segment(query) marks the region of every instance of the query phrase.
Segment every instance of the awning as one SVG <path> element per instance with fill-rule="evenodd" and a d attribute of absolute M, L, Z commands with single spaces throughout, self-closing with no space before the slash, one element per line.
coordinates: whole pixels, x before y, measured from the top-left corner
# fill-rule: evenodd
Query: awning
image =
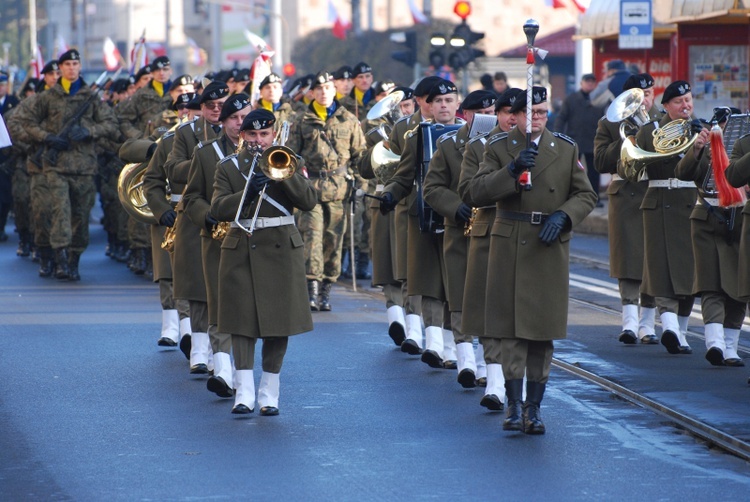
<path fill-rule="evenodd" d="M 620 0 L 592 0 L 590 6 L 582 16 L 579 33 L 572 38 L 577 39 L 583 39 L 587 38 L 598 39 L 615 38 L 619 36 L 619 18 Z M 667 36 L 676 31 L 676 26 L 669 21 L 673 5 L 686 3 L 690 0 L 661 0 L 652 2 L 652 12 L 654 19 L 654 34 L 656 38 Z M 711 0 L 706 0 L 707 3 L 712 3 Z"/>
<path fill-rule="evenodd" d="M 672 0 L 669 14 L 668 21 L 673 23 L 682 22 L 699 21 L 721 17 L 734 17 L 747 18 L 750 14 L 750 0 Z"/>

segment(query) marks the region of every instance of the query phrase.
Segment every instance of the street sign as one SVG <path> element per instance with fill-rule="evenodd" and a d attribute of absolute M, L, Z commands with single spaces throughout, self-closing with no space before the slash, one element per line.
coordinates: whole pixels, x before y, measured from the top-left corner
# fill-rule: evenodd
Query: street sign
<path fill-rule="evenodd" d="M 653 29 L 652 6 L 651 0 L 620 0 L 620 26 L 618 43 L 619 49 L 649 49 L 653 48 Z"/>

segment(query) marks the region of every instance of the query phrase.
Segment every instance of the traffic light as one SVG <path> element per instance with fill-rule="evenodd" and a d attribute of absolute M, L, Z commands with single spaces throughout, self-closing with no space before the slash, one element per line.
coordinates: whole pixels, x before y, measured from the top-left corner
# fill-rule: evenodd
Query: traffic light
<path fill-rule="evenodd" d="M 416 64 L 418 54 L 417 37 L 417 33 L 412 31 L 413 32 L 396 32 L 391 34 L 391 41 L 405 46 L 404 50 L 395 51 L 390 54 L 392 58 L 405 64 L 410 67 L 412 67 Z"/>
<path fill-rule="evenodd" d="M 484 33 L 472 31 L 464 18 L 461 23 L 455 28 L 450 40 L 450 45 L 454 50 L 448 57 L 448 62 L 451 67 L 457 70 L 464 68 L 478 57 L 482 57 L 486 54 L 483 50 L 475 48 L 474 45 L 486 35 Z M 456 9 L 458 11 L 458 2 Z"/>

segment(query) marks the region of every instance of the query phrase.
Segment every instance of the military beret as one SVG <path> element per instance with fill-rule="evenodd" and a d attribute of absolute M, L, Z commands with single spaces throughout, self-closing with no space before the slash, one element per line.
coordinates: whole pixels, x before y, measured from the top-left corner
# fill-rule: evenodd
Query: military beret
<path fill-rule="evenodd" d="M 171 66 L 171 63 L 169 59 L 165 54 L 164 56 L 160 56 L 158 57 L 151 63 L 152 69 L 162 69 Z"/>
<path fill-rule="evenodd" d="M 403 97 L 402 101 L 413 99 L 414 95 L 414 90 L 409 87 L 403 86 L 399 86 L 394 88 L 389 92 L 389 94 L 397 91 L 400 91 L 404 93 L 404 97 Z"/>
<path fill-rule="evenodd" d="M 342 66 L 333 73 L 333 78 L 337 80 L 340 79 L 353 79 L 353 71 L 351 67 L 345 65 Z"/>
<path fill-rule="evenodd" d="M 437 96 L 450 94 L 454 93 L 457 94 L 458 92 L 457 87 L 449 80 L 442 79 L 433 85 L 429 93 L 426 98 L 426 103 L 431 103 Z"/>
<path fill-rule="evenodd" d="M 373 87 L 373 91 L 375 95 L 383 93 L 388 93 L 395 88 L 395 83 L 392 81 L 387 79 L 382 81 L 377 82 Z"/>
<path fill-rule="evenodd" d="M 128 81 L 130 85 L 132 85 L 136 83 L 136 80 L 134 75 L 129 75 L 127 78 Z"/>
<path fill-rule="evenodd" d="M 239 69 L 237 68 L 233 68 L 227 71 L 226 72 L 226 81 L 229 81 L 229 79 L 236 80 L 236 79 L 239 74 Z"/>
<path fill-rule="evenodd" d="M 148 75 L 150 74 L 152 70 L 150 65 L 146 65 L 139 69 L 135 76 L 135 80 L 136 82 L 140 80 L 144 75 Z"/>
<path fill-rule="evenodd" d="M 7 83 L 8 81 L 8 76 L 5 74 L 0 74 L 0 83 Z"/>
<path fill-rule="evenodd" d="M 607 70 L 625 70 L 625 65 L 623 61 L 619 59 L 615 59 L 607 62 L 606 67 Z"/>
<path fill-rule="evenodd" d="M 322 71 L 315 75 L 312 82 L 312 89 L 316 89 L 315 88 L 329 82 L 332 82 L 333 78 L 331 74 L 325 71 Z"/>
<path fill-rule="evenodd" d="M 186 74 L 182 75 L 181 75 L 174 80 L 172 84 L 174 86 L 182 86 L 193 85 L 193 80 L 192 76 Z"/>
<path fill-rule="evenodd" d="M 187 107 L 188 110 L 200 110 L 201 96 L 201 94 L 195 93 L 193 98 L 188 102 Z"/>
<path fill-rule="evenodd" d="M 413 94 L 416 97 L 422 97 L 427 96 L 432 88 L 432 86 L 441 81 L 441 77 L 435 76 L 427 76 L 420 80 L 414 89 Z"/>
<path fill-rule="evenodd" d="M 464 110 L 478 110 L 491 107 L 497 102 L 497 95 L 494 91 L 480 90 L 476 90 L 468 94 L 461 103 L 461 108 Z"/>
<path fill-rule="evenodd" d="M 29 91 L 33 91 L 36 92 L 36 90 L 39 84 L 39 81 L 35 78 L 30 78 L 21 90 L 21 94 L 23 94 Z"/>
<path fill-rule="evenodd" d="M 581 80 L 584 81 L 596 81 L 596 76 L 592 73 L 585 73 L 587 74 L 582 75 Z"/>
<path fill-rule="evenodd" d="M 237 82 L 249 81 L 250 77 L 250 69 L 248 68 L 242 68 L 241 70 L 240 68 L 235 79 Z"/>
<path fill-rule="evenodd" d="M 178 110 L 181 108 L 187 108 L 190 103 L 195 97 L 197 93 L 183 93 L 178 96 L 175 100 L 172 107 L 174 110 Z"/>
<path fill-rule="evenodd" d="M 650 74 L 646 73 L 640 73 L 631 75 L 627 78 L 623 86 L 623 91 L 629 90 L 634 88 L 645 89 L 649 88 L 654 86 L 654 79 Z"/>
<path fill-rule="evenodd" d="M 500 94 L 495 104 L 495 113 L 499 112 L 501 108 L 506 107 L 512 107 L 517 98 L 521 94 L 526 92 L 519 88 L 507 88 L 504 92 Z"/>
<path fill-rule="evenodd" d="M 61 64 L 66 61 L 80 61 L 80 56 L 79 52 L 75 49 L 70 49 L 58 57 L 58 63 Z"/>
<path fill-rule="evenodd" d="M 201 104 L 207 101 L 220 99 L 228 95 L 229 91 L 228 87 L 226 83 L 222 81 L 215 80 L 208 84 L 201 95 L 200 102 Z"/>
<path fill-rule="evenodd" d="M 543 103 L 547 101 L 547 91 L 545 87 L 537 86 L 533 86 L 532 91 L 532 105 L 535 105 Z M 511 107 L 510 112 L 515 113 L 519 111 L 525 110 L 527 103 L 527 90 L 523 90 L 516 98 L 515 101 Z"/>
<path fill-rule="evenodd" d="M 259 88 L 261 89 L 267 85 L 269 84 L 276 83 L 281 83 L 282 81 L 281 77 L 275 73 L 271 73 L 262 80 Z"/>
<path fill-rule="evenodd" d="M 359 76 L 357 75 L 368 73 L 372 73 L 372 67 L 366 63 L 364 62 L 360 62 L 355 65 L 352 72 L 353 76 L 354 77 Z"/>
<path fill-rule="evenodd" d="M 57 60 L 52 60 L 45 64 L 45 65 L 42 69 L 41 74 L 44 74 L 56 71 L 59 71 L 59 65 Z"/>
<path fill-rule="evenodd" d="M 243 121 L 240 131 L 249 130 L 261 130 L 273 126 L 276 120 L 273 113 L 263 108 L 259 108 L 252 111 L 247 115 Z"/>
<path fill-rule="evenodd" d="M 111 87 L 112 92 L 117 93 L 121 93 L 126 92 L 131 83 L 128 78 L 121 78 L 114 81 Z"/>
<path fill-rule="evenodd" d="M 249 106 L 250 106 L 250 96 L 243 93 L 239 93 L 231 96 L 224 104 L 219 117 L 219 121 L 223 121 L 230 117 L 233 114 Z"/>
<path fill-rule="evenodd" d="M 676 97 L 682 96 L 692 91 L 690 85 L 687 81 L 682 80 L 678 80 L 673 82 L 666 88 L 662 97 L 661 104 L 666 104 L 672 99 Z"/>

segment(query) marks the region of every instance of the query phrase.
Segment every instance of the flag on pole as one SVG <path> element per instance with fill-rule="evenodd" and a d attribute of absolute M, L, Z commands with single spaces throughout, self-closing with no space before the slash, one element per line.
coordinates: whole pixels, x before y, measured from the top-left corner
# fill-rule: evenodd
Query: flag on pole
<path fill-rule="evenodd" d="M 204 66 L 207 62 L 207 55 L 206 51 L 200 48 L 193 38 L 187 38 L 188 47 L 189 51 L 188 56 L 190 63 L 195 66 Z"/>
<path fill-rule="evenodd" d="M 62 35 L 63 34 L 58 34 L 55 40 L 55 46 L 54 50 L 55 58 L 59 58 L 59 56 L 68 51 L 69 47 L 66 42 Z"/>
<path fill-rule="evenodd" d="M 409 9 L 410 9 L 412 17 L 414 24 L 430 24 L 428 19 L 419 7 L 415 4 L 415 0 L 408 0 Z"/>
<path fill-rule="evenodd" d="M 344 20 L 339 14 L 332 0 L 328 0 L 328 22 L 333 24 L 332 31 L 333 35 L 341 40 L 345 40 L 347 31 L 352 30 L 352 23 Z"/>
<path fill-rule="evenodd" d="M 251 99 L 251 103 L 256 103 L 260 96 L 260 84 L 271 72 L 271 60 L 275 53 L 272 51 L 262 51 L 256 58 L 251 68 L 250 74 L 250 78 L 252 82 L 250 95 Z"/>
<path fill-rule="evenodd" d="M 130 54 L 130 73 L 134 74 L 144 66 L 148 64 L 148 59 L 147 48 L 145 38 L 146 31 L 145 27 L 140 38 L 135 44 Z"/>
<path fill-rule="evenodd" d="M 245 37 L 252 46 L 259 52 L 266 50 L 272 50 L 272 49 L 263 38 L 245 28 L 243 31 Z"/>
<path fill-rule="evenodd" d="M 31 62 L 32 71 L 33 71 L 34 78 L 39 79 L 42 77 L 41 71 L 45 65 L 41 50 L 41 46 L 37 45 L 37 47 L 33 58 Z"/>
<path fill-rule="evenodd" d="M 114 43 L 110 37 L 105 37 L 103 47 L 103 54 L 104 58 L 105 66 L 108 71 L 113 71 L 119 67 L 122 59 L 121 55 L 119 51 Z"/>

